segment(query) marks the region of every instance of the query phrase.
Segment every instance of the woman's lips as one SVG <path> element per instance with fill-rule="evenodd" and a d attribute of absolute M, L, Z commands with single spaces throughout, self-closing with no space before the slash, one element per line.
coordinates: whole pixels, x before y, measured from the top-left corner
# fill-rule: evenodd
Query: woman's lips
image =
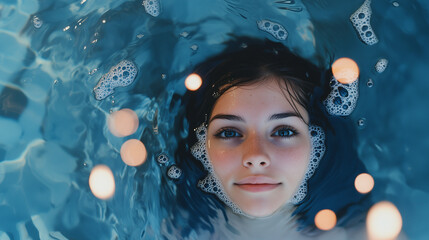
<path fill-rule="evenodd" d="M 254 192 L 259 192 L 268 191 L 273 189 L 279 186 L 281 184 L 279 183 L 277 184 L 237 184 L 235 185 L 242 189 L 247 191 Z"/>
<path fill-rule="evenodd" d="M 235 183 L 233 184 L 244 190 L 252 192 L 259 192 L 268 191 L 273 189 L 279 186 L 281 183 L 272 178 L 265 176 L 250 176 L 242 179 Z"/>

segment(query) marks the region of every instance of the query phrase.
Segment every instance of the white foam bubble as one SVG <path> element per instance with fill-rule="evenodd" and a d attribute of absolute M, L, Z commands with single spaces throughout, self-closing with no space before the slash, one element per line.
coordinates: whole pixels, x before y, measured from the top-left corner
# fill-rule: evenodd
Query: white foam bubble
<path fill-rule="evenodd" d="M 384 72 L 388 65 L 388 60 L 386 59 L 382 59 L 378 60 L 378 61 L 375 66 L 376 71 L 379 73 L 380 73 Z"/>
<path fill-rule="evenodd" d="M 160 13 L 160 4 L 158 0 L 143 0 L 142 5 L 144 6 L 146 13 L 154 17 L 157 17 Z"/>
<path fill-rule="evenodd" d="M 120 87 L 124 87 L 130 85 L 134 80 L 137 74 L 137 69 L 133 62 L 126 60 L 122 60 L 121 62 L 110 69 L 109 72 L 102 76 L 102 77 L 94 88 L 95 98 L 98 100 L 102 100 L 113 93 L 115 88 Z"/>
<path fill-rule="evenodd" d="M 163 164 L 167 163 L 169 159 L 167 155 L 163 153 L 161 155 L 160 153 L 157 157 L 157 159 L 158 163 Z"/>
<path fill-rule="evenodd" d="M 378 40 L 378 39 L 375 34 L 370 23 L 371 16 L 372 14 L 372 10 L 370 4 L 371 4 L 371 0 L 365 0 L 365 1 L 362 6 L 351 15 L 350 19 L 360 38 L 363 42 L 369 45 L 377 44 Z"/>
<path fill-rule="evenodd" d="M 267 20 L 260 20 L 262 21 L 257 21 L 258 28 L 261 30 L 269 33 L 277 39 L 280 40 L 284 40 L 287 38 L 288 34 L 286 30 L 281 24 L 277 23 Z"/>
<path fill-rule="evenodd" d="M 204 123 L 199 127 L 195 131 L 198 141 L 191 148 L 191 154 L 202 163 L 204 167 L 209 173 L 206 178 L 203 179 L 198 182 L 198 187 L 204 191 L 208 193 L 214 194 L 222 201 L 233 210 L 234 213 L 240 214 L 244 214 L 240 208 L 230 199 L 224 190 L 222 185 L 215 173 L 212 165 L 208 157 L 206 145 L 207 128 Z"/>
<path fill-rule="evenodd" d="M 307 182 L 314 173 L 318 166 L 321 159 L 322 159 L 326 149 L 325 144 L 325 134 L 322 128 L 314 125 L 310 125 L 309 130 L 312 147 L 310 158 L 306 173 L 305 173 L 303 181 L 291 200 L 291 203 L 296 204 L 300 203 L 305 197 L 307 193 Z"/>
<path fill-rule="evenodd" d="M 168 170 L 167 175 L 172 179 L 176 179 L 180 178 L 181 174 L 182 174 L 182 170 L 176 166 L 174 165 L 172 165 Z"/>
<path fill-rule="evenodd" d="M 220 181 L 216 176 L 215 173 L 209 173 L 207 177 L 203 179 L 198 182 L 198 187 L 204 191 L 208 193 L 210 193 L 214 194 L 229 207 L 231 208 L 234 213 L 239 214 L 244 214 L 240 208 L 232 201 L 226 193 Z"/>
<path fill-rule="evenodd" d="M 347 116 L 351 114 L 356 106 L 357 101 L 358 97 L 358 84 L 359 80 L 354 81 L 353 83 L 347 84 L 342 84 L 333 77 L 330 82 L 331 87 L 331 91 L 327 98 L 323 102 L 327 110 L 330 115 L 341 116 Z"/>
<path fill-rule="evenodd" d="M 198 140 L 196 144 L 195 145 L 191 147 L 191 154 L 197 159 L 201 161 L 205 169 L 210 173 L 214 172 L 213 171 L 212 165 L 208 158 L 207 150 L 206 147 L 206 143 L 207 129 L 203 123 L 202 125 L 195 130 L 196 135 Z"/>

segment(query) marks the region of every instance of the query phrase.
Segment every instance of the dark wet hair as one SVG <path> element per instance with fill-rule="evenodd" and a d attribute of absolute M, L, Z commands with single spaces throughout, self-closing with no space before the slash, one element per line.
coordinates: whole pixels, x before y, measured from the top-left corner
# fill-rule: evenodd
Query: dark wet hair
<path fill-rule="evenodd" d="M 179 149 L 176 153 L 177 164 L 181 167 L 185 176 L 183 180 L 178 183 L 178 192 L 186 192 L 187 195 L 178 196 L 179 203 L 185 204 L 191 213 L 198 221 L 189 223 L 188 231 L 197 226 L 212 230 L 205 217 L 215 213 L 214 209 L 224 205 L 213 195 L 206 194 L 201 198 L 201 191 L 197 187 L 197 181 L 208 175 L 201 163 L 192 156 L 189 150 L 197 140 L 193 130 L 208 121 L 216 100 L 225 92 L 232 87 L 249 85 L 270 77 L 274 77 L 286 83 L 285 94 L 291 96 L 291 104 L 298 113 L 295 103 L 299 104 L 306 109 L 310 117 L 310 123 L 321 127 L 325 130 L 327 150 L 315 173 L 308 181 L 308 189 L 307 196 L 297 207 L 293 214 L 297 216 L 301 229 L 314 230 L 314 217 L 321 209 L 332 209 L 337 215 L 339 225 L 344 225 L 357 215 L 361 216 L 369 207 L 368 197 L 356 192 L 353 185 L 355 177 L 366 170 L 362 163 L 359 159 L 354 145 L 356 136 L 353 126 L 349 119 L 341 117 L 331 116 L 327 113 L 322 103 L 330 91 L 329 81 L 332 77 L 328 67 L 318 66 L 305 59 L 294 54 L 282 44 L 264 40 L 266 41 L 245 38 L 230 42 L 223 53 L 208 60 L 196 67 L 195 73 L 199 74 L 203 80 L 203 85 L 197 92 L 188 91 L 182 98 L 187 109 L 178 118 L 177 127 L 188 134 L 179 141 Z"/>
<path fill-rule="evenodd" d="M 317 67 L 309 61 L 293 54 L 288 48 L 281 44 L 267 40 L 244 39 L 240 42 L 231 43 L 228 49 L 224 53 L 212 58 L 201 64 L 195 69 L 195 73 L 199 74 L 203 80 L 203 85 L 196 93 L 187 93 L 192 100 L 192 106 L 189 106 L 188 117 L 191 127 L 196 127 L 210 119 L 210 115 L 217 99 L 224 93 L 233 87 L 250 85 L 267 79 L 272 77 L 286 84 L 279 83 L 279 87 L 283 88 L 286 100 L 288 100 L 297 114 L 302 118 L 300 113 L 297 108 L 296 104 L 302 105 L 308 112 L 309 108 L 311 94 L 315 86 L 319 85 L 322 78 L 323 72 Z"/>

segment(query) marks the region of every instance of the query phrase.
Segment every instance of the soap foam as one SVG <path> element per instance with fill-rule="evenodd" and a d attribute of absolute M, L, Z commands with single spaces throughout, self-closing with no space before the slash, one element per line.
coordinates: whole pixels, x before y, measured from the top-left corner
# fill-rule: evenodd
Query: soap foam
<path fill-rule="evenodd" d="M 162 153 L 163 154 L 159 154 L 157 157 L 157 159 L 158 163 L 163 164 L 167 163 L 169 160 L 168 156 L 166 154 Z"/>
<path fill-rule="evenodd" d="M 284 27 L 281 24 L 277 23 L 267 20 L 260 20 L 262 21 L 257 21 L 258 28 L 261 30 L 269 33 L 277 39 L 280 40 L 284 40 L 287 38 L 288 34 Z"/>
<path fill-rule="evenodd" d="M 375 68 L 378 73 L 380 73 L 384 72 L 387 67 L 388 63 L 388 60 L 386 59 L 381 59 L 376 63 Z"/>
<path fill-rule="evenodd" d="M 172 165 L 168 170 L 167 175 L 172 179 L 176 179 L 180 178 L 181 174 L 182 174 L 182 170 L 176 166 L 174 165 Z"/>
<path fill-rule="evenodd" d="M 207 128 L 204 123 L 199 127 L 195 131 L 198 141 L 195 145 L 191 147 L 191 154 L 202 163 L 204 167 L 209 173 L 206 178 L 203 179 L 198 182 L 198 187 L 205 192 L 214 194 L 222 201 L 233 210 L 234 213 L 240 214 L 244 214 L 240 208 L 231 200 L 224 190 L 222 185 L 215 173 L 212 165 L 208 157 L 206 145 Z"/>
<path fill-rule="evenodd" d="M 318 166 L 321 159 L 322 159 L 326 149 L 325 144 L 325 134 L 322 128 L 314 125 L 310 125 L 309 128 L 312 150 L 311 149 L 310 160 L 304 178 L 301 184 L 291 200 L 290 199 L 291 203 L 296 204 L 300 203 L 304 199 L 307 194 L 307 182 L 314 173 Z"/>
<path fill-rule="evenodd" d="M 142 5 L 144 6 L 146 13 L 154 17 L 157 17 L 160 13 L 160 5 L 158 0 L 143 0 Z"/>
<path fill-rule="evenodd" d="M 378 40 L 370 24 L 371 14 L 372 16 L 372 10 L 370 4 L 371 4 L 371 0 L 365 0 L 365 1 L 362 6 L 351 15 L 350 19 L 359 36 L 362 41 L 368 45 L 372 45 L 377 43 L 379 41 Z"/>
<path fill-rule="evenodd" d="M 358 80 L 355 81 L 349 84 L 342 84 L 335 79 L 333 76 L 330 83 L 332 89 L 330 93 L 324 102 L 323 102 L 327 110 L 330 115 L 339 116 L 347 116 L 351 114 L 356 106 L 357 101 L 358 97 Z"/>
<path fill-rule="evenodd" d="M 121 62 L 110 69 L 109 72 L 102 76 L 102 77 L 94 88 L 95 98 L 98 100 L 102 100 L 113 93 L 115 88 L 120 87 L 124 87 L 130 85 L 134 80 L 137 74 L 137 69 L 133 62 L 126 60 L 121 61 Z"/>

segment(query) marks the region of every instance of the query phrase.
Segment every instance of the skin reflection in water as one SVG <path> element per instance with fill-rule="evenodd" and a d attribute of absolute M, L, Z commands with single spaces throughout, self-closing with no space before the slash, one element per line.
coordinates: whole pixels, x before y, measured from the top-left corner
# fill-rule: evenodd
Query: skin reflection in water
<path fill-rule="evenodd" d="M 97 198 L 105 200 L 110 198 L 113 197 L 115 190 L 115 183 L 113 174 L 109 167 L 108 167 L 104 165 L 96 165 L 92 170 L 90 174 L 89 181 L 89 185 L 92 192 Z"/>

